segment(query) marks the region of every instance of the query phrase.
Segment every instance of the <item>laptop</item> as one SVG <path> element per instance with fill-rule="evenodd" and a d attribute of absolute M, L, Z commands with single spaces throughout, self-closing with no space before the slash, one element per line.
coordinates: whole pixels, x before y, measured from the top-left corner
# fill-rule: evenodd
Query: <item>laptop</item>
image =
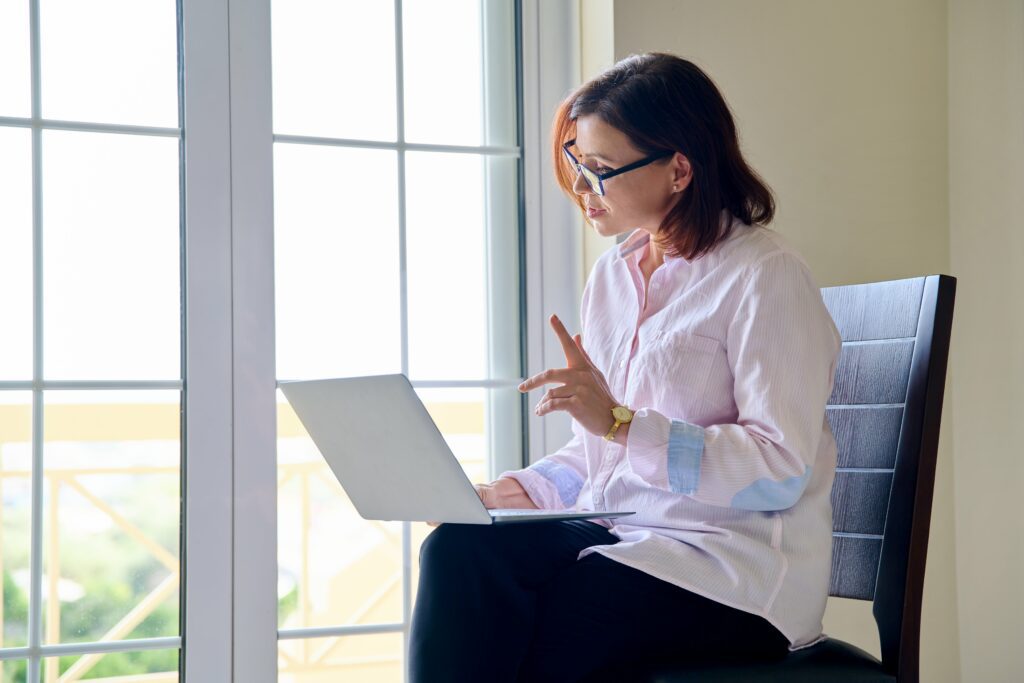
<path fill-rule="evenodd" d="M 406 376 L 402 374 L 362 377 L 281 382 L 280 388 L 360 515 L 365 519 L 388 521 L 425 521 L 472 524 L 485 524 L 622 517 L 634 512 L 503 509 L 487 509 Z"/>

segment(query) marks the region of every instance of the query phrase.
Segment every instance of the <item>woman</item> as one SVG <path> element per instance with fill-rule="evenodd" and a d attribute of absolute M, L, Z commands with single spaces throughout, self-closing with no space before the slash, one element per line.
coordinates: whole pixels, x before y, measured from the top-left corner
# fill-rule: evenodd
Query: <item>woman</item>
<path fill-rule="evenodd" d="M 806 264 L 781 236 L 765 227 L 775 213 L 771 192 L 742 159 L 730 110 L 712 81 L 695 64 L 665 53 L 629 56 L 572 93 L 557 110 L 552 141 L 557 178 L 601 236 L 629 235 L 599 258 L 585 286 L 581 308 L 582 335 L 572 337 L 556 317 L 550 320 L 565 352 L 567 365 L 528 378 L 519 390 L 549 387 L 534 410 L 539 416 L 562 410 L 572 415 L 573 437 L 563 448 L 524 469 L 508 472 L 476 489 L 487 507 L 636 511 L 631 517 L 499 526 L 441 525 L 424 540 L 410 645 L 410 671 L 413 681 L 526 681 L 627 680 L 644 666 L 703 657 L 774 658 L 820 640 L 829 579 L 832 523 L 830 497 L 837 450 L 825 414 L 841 340 Z"/>

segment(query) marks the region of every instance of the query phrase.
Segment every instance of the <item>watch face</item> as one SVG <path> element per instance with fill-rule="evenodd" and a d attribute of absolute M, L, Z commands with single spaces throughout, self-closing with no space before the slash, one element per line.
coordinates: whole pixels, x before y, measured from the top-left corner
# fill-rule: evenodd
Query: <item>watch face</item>
<path fill-rule="evenodd" d="M 629 422 L 632 418 L 633 414 L 631 410 L 623 406 L 615 406 L 612 410 L 613 417 L 620 422 Z"/>

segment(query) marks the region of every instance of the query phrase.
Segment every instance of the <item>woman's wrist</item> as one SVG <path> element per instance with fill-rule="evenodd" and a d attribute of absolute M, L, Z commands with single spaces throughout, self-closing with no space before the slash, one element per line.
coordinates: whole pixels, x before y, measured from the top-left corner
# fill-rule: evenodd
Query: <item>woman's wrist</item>
<path fill-rule="evenodd" d="M 631 422 L 622 423 L 617 430 L 613 440 L 614 443 L 624 446 L 627 446 L 628 435 Z"/>

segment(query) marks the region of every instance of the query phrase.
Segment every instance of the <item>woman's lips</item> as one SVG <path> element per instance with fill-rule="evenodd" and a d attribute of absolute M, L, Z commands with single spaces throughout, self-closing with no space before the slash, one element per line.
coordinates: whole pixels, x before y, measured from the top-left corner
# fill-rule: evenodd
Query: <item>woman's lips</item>
<path fill-rule="evenodd" d="M 602 209 L 590 208 L 588 206 L 587 213 L 588 217 L 592 218 L 606 213 L 606 210 Z"/>

